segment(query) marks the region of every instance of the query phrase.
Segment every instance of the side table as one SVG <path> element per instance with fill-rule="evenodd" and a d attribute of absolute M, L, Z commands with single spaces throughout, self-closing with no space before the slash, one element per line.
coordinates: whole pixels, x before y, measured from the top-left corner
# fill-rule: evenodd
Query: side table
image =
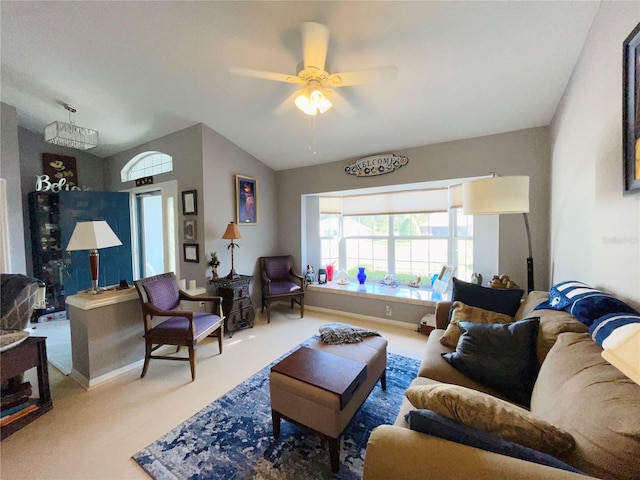
<path fill-rule="evenodd" d="M 210 281 L 215 287 L 215 295 L 221 296 L 223 300 L 222 304 L 223 312 L 225 316 L 224 327 L 226 332 L 232 337 L 234 332 L 238 330 L 251 327 L 252 328 L 254 324 L 255 312 L 251 299 L 249 291 L 249 286 L 252 276 L 240 275 L 233 279 L 221 278 Z"/>
<path fill-rule="evenodd" d="M 37 367 L 38 388 L 39 396 L 37 400 L 29 400 L 29 406 L 24 409 L 25 415 L 17 414 L 15 420 L 8 423 L 0 428 L 0 438 L 4 439 L 51 409 L 53 405 L 50 392 L 45 337 L 28 337 L 24 342 L 3 352 L 0 357 L 1 380 L 3 382 L 32 368 Z"/>

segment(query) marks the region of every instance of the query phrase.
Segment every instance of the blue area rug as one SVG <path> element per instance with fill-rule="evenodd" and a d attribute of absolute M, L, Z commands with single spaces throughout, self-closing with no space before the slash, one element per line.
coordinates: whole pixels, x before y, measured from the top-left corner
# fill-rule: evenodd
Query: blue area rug
<path fill-rule="evenodd" d="M 224 480 L 262 479 L 266 480 L 361 479 L 366 443 L 372 429 L 378 425 L 394 423 L 406 389 L 417 373 L 419 361 L 388 352 L 387 365 L 387 388 L 384 392 L 378 382 L 341 437 L 340 470 L 335 476 L 330 471 L 328 445 L 315 436 L 285 420 L 281 421 L 281 434 L 278 440 L 273 439 L 269 394 L 269 365 L 218 399 L 165 435 L 132 457 L 152 478 L 159 480 L 209 479 Z"/>

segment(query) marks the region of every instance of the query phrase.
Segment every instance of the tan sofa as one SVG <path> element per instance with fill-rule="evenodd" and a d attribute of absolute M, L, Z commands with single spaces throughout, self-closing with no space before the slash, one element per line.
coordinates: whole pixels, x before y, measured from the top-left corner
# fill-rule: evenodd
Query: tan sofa
<path fill-rule="evenodd" d="M 594 477 L 608 479 L 640 479 L 640 387 L 600 357 L 602 349 L 592 341 L 587 332 L 588 328 L 567 312 L 547 310 L 531 311 L 547 297 L 545 292 L 531 292 L 516 315 L 516 320 L 533 316 L 541 317 L 536 351 L 541 368 L 534 387 L 530 411 L 539 418 L 570 433 L 575 438 L 576 448 L 559 459 Z M 567 471 L 493 453 L 410 430 L 404 415 L 414 408 L 405 397 L 394 425 L 382 425 L 373 430 L 366 449 L 363 480 L 446 479 L 583 479 L 588 477 Z M 440 354 L 453 350 L 441 344 L 440 340 L 448 323 L 449 302 L 441 302 L 436 309 L 436 329 L 429 336 L 417 378 L 412 382 L 411 386 L 438 383 L 457 384 L 504 398 L 485 386 L 469 379 L 446 362 Z"/>

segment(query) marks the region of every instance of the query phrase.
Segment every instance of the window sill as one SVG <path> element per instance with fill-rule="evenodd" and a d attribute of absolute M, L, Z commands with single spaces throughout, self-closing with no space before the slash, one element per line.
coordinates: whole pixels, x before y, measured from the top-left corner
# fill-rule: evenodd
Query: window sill
<path fill-rule="evenodd" d="M 366 283 L 362 285 L 352 282 L 345 285 L 341 285 L 334 281 L 321 284 L 316 283 L 307 285 L 307 289 L 312 291 L 351 296 L 362 297 L 368 297 L 395 302 L 425 306 L 435 306 L 438 301 L 449 299 L 448 294 L 441 294 L 430 289 L 420 289 L 403 286 L 393 287 L 380 284 L 370 283 Z"/>

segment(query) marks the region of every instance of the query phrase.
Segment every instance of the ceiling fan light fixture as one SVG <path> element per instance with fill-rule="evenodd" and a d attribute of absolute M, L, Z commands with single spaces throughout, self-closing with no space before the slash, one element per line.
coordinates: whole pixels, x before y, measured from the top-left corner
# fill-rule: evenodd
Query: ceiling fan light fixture
<path fill-rule="evenodd" d="M 296 107 L 308 115 L 317 115 L 318 113 L 322 114 L 328 111 L 332 107 L 332 103 L 328 99 L 326 93 L 321 89 L 314 89 L 310 91 L 308 90 L 300 94 L 295 100 Z"/>

